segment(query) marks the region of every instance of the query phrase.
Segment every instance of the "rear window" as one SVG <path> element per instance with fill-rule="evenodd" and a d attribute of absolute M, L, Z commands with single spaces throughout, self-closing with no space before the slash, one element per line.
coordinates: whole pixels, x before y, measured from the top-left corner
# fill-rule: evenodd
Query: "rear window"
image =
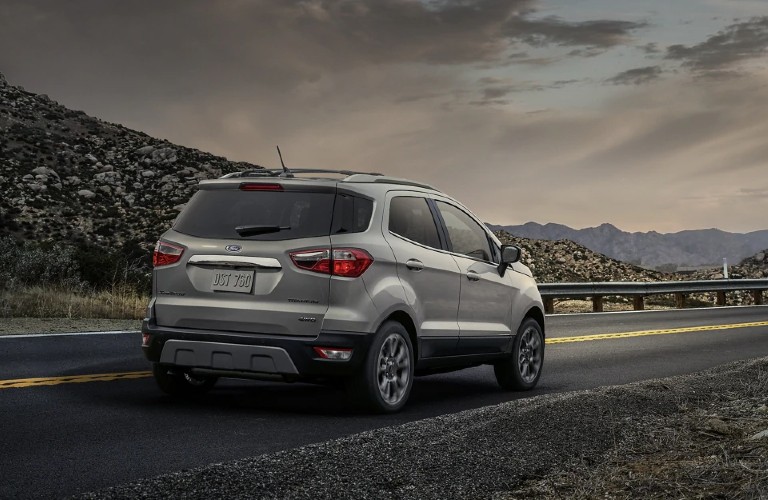
<path fill-rule="evenodd" d="M 335 193 L 286 191 L 280 192 L 259 191 L 223 190 L 198 190 L 177 218 L 173 230 L 192 236 L 208 238 L 270 241 L 325 236 L 330 235 Z M 243 237 L 234 229 L 239 226 L 280 226 L 282 230 Z"/>

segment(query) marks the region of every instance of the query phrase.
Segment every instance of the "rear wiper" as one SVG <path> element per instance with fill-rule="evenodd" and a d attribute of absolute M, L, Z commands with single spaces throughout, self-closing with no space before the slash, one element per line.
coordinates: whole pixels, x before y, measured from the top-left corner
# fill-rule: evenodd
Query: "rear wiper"
<path fill-rule="evenodd" d="M 284 230 L 288 230 L 292 228 L 289 226 L 267 225 L 249 225 L 245 226 L 236 226 L 235 231 L 241 236 L 250 236 L 269 233 L 278 232 Z"/>

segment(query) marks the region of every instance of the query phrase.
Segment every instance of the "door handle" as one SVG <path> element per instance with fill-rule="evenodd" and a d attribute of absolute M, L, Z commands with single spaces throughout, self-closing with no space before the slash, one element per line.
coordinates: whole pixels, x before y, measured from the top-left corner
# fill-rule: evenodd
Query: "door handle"
<path fill-rule="evenodd" d="M 472 270 L 468 271 L 466 275 L 468 280 L 473 281 L 478 281 L 480 280 L 480 276 L 478 275 L 476 271 Z"/>
<path fill-rule="evenodd" d="M 406 267 L 411 270 L 416 271 L 420 271 L 424 269 L 424 264 L 420 261 L 416 259 L 409 259 L 406 263 Z"/>

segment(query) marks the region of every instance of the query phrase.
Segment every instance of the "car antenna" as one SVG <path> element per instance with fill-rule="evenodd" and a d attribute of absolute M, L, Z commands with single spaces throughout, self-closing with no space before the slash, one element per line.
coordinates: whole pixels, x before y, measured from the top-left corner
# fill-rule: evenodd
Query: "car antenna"
<path fill-rule="evenodd" d="M 277 150 L 281 163 L 283 171 L 279 176 L 281 177 L 285 177 L 290 178 L 294 177 L 293 173 L 286 167 L 280 150 L 279 146 L 280 145 L 276 146 Z"/>

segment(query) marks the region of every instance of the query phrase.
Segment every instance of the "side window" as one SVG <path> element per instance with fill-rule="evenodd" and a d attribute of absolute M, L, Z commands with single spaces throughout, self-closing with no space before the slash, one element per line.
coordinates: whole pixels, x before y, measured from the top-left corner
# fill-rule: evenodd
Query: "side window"
<path fill-rule="evenodd" d="M 389 231 L 424 245 L 435 248 L 441 248 L 436 225 L 426 199 L 415 197 L 396 197 L 391 200 L 389 215 Z"/>
<path fill-rule="evenodd" d="M 439 201 L 435 201 L 444 220 L 453 249 L 455 253 L 463 254 L 476 259 L 487 261 L 493 261 L 490 245 L 486 232 L 478 223 L 463 211 L 449 204 Z"/>
<path fill-rule="evenodd" d="M 346 194 L 337 194 L 335 204 L 331 233 L 334 234 L 363 232 L 368 228 L 373 210 L 373 202 L 370 200 Z"/>

